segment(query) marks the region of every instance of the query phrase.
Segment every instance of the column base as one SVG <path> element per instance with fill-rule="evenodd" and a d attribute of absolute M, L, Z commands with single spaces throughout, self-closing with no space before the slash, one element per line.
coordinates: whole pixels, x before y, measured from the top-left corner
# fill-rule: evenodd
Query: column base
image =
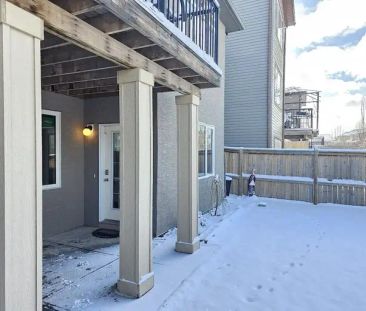
<path fill-rule="evenodd" d="M 137 283 L 123 279 L 118 281 L 117 284 L 117 292 L 121 295 L 128 298 L 140 298 L 150 290 L 153 288 L 154 284 L 154 273 L 152 272 L 148 274 L 147 274 L 141 278 L 141 282 Z"/>
<path fill-rule="evenodd" d="M 200 247 L 200 241 L 198 237 L 192 242 L 194 243 L 189 243 L 178 241 L 176 242 L 175 251 L 183 253 L 191 254 L 198 250 Z"/>

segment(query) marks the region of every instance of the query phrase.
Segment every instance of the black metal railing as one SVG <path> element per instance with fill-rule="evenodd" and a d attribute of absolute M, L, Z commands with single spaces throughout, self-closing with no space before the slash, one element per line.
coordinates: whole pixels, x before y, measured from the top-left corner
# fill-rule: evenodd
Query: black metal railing
<path fill-rule="evenodd" d="M 216 0 L 144 0 L 152 3 L 157 9 L 165 15 L 168 20 L 172 23 L 194 42 L 204 51 L 214 59 L 217 64 L 218 60 L 218 28 L 219 6 Z"/>
<path fill-rule="evenodd" d="M 285 110 L 285 123 L 284 125 L 285 129 L 295 129 L 299 128 L 306 129 L 313 129 L 314 118 L 313 117 L 313 109 L 309 108 L 305 108 L 301 109 L 289 109 Z"/>

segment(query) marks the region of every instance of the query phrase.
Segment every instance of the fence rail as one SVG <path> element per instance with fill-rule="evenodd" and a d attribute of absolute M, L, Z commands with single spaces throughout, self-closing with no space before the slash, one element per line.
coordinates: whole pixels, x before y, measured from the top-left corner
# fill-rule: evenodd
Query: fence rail
<path fill-rule="evenodd" d="M 241 195 L 246 193 L 247 181 L 252 169 L 256 169 L 257 180 L 256 185 L 256 192 L 258 196 L 311 202 L 315 204 L 322 203 L 330 203 L 366 206 L 366 150 L 339 150 L 317 149 L 292 150 L 288 149 L 269 149 L 235 148 L 225 147 L 225 174 L 233 178 L 231 193 Z"/>

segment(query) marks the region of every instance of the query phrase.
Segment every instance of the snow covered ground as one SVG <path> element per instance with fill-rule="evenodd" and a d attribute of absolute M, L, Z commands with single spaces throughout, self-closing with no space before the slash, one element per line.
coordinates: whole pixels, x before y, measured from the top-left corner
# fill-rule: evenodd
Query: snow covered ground
<path fill-rule="evenodd" d="M 154 240 L 154 256 L 155 288 L 138 300 L 125 299 L 115 293 L 113 287 L 118 277 L 118 245 L 113 245 L 92 251 L 74 250 L 70 253 L 65 249 L 44 260 L 44 291 L 45 301 L 59 310 L 212 310 L 309 311 L 341 311 L 366 310 L 366 296 L 364 292 L 366 285 L 366 208 L 326 204 L 316 206 L 302 202 L 257 198 L 229 197 L 223 216 L 216 217 L 208 215 L 202 216 L 201 239 L 208 243 L 201 242 L 201 249 L 193 255 L 174 253 L 175 231 L 170 231 L 166 236 Z M 267 206 L 257 206 L 263 202 Z"/>

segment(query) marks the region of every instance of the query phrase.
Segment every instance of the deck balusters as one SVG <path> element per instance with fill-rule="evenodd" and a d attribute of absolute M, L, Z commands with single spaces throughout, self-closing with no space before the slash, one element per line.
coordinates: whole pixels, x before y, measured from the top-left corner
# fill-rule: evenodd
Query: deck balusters
<path fill-rule="evenodd" d="M 214 59 L 217 64 L 218 58 L 218 21 L 219 7 L 216 0 L 144 0 L 150 2 L 161 12 L 165 15 L 167 19 L 171 22 L 203 50 Z"/>

